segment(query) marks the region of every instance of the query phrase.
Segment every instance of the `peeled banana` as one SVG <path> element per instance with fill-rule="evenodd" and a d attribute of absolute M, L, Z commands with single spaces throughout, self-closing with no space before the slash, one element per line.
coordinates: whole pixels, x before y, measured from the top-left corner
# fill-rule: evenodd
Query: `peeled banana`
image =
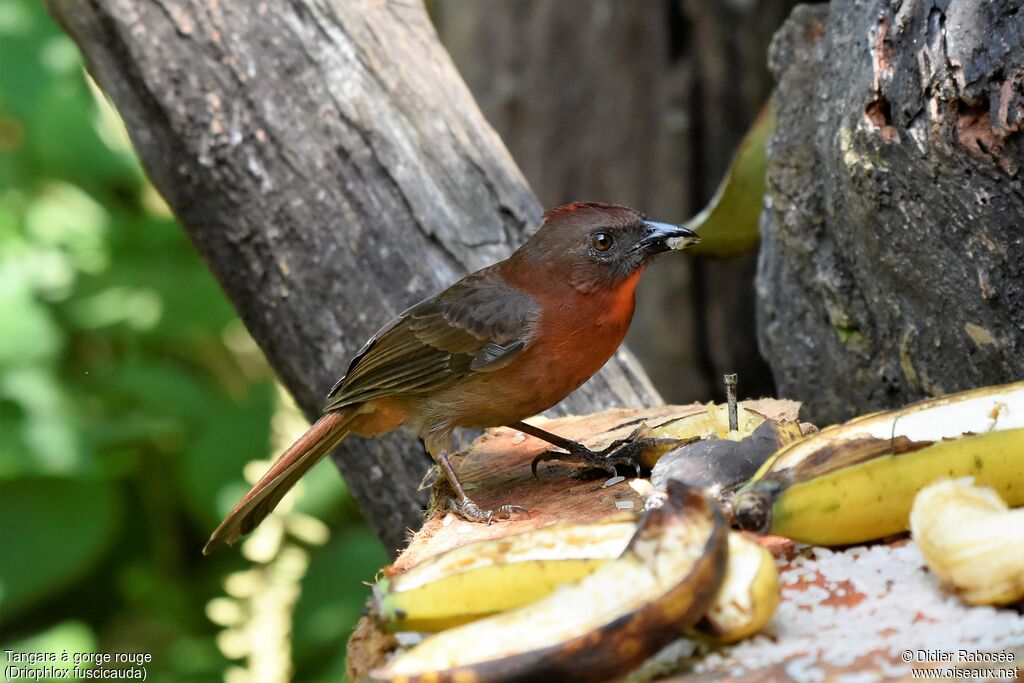
<path fill-rule="evenodd" d="M 725 574 L 728 530 L 719 508 L 699 491 L 672 481 L 664 505 L 646 512 L 621 556 L 605 564 L 586 577 L 528 605 L 435 634 L 370 673 L 370 680 L 400 682 L 547 680 L 556 681 L 603 681 L 627 672 L 668 644 L 705 614 Z"/>
<path fill-rule="evenodd" d="M 942 480 L 926 487 L 916 496 L 910 517 L 911 532 L 931 571 L 967 603 L 977 605 L 1005 605 L 1024 599 L 1024 509 L 1009 510 L 1005 502 L 990 488 L 980 488 L 963 481 Z"/>
<path fill-rule="evenodd" d="M 741 529 L 773 534 L 816 545 L 842 545 L 867 541 L 906 531 L 914 495 L 930 482 L 942 477 L 973 476 L 978 483 L 991 486 L 1012 505 L 1024 505 L 1024 381 L 926 400 L 899 410 L 868 415 L 824 430 L 784 448 L 769 459 L 733 500 L 733 514 Z"/>

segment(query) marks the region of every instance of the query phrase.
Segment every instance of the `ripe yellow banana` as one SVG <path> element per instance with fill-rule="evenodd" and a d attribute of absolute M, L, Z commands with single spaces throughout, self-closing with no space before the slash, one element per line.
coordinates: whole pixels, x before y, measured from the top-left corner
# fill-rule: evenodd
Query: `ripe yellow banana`
<path fill-rule="evenodd" d="M 624 553 L 574 584 L 570 584 L 531 604 L 438 633 L 391 659 L 385 667 L 369 672 L 372 681 L 412 682 L 544 680 L 559 681 L 606 681 L 630 670 L 668 644 L 706 612 L 725 574 L 728 529 L 718 507 L 699 491 L 671 481 L 665 504 L 644 514 Z"/>
<path fill-rule="evenodd" d="M 926 485 L 941 477 L 973 476 L 978 483 L 992 486 L 1012 505 L 1024 504 L 1024 381 L 924 401 L 899 410 L 868 415 L 821 431 L 778 451 L 734 498 L 733 513 L 741 529 L 784 536 L 798 541 L 820 545 L 840 545 L 862 542 L 906 531 L 913 498 Z"/>
<path fill-rule="evenodd" d="M 916 496 L 910 518 L 912 534 L 932 572 L 969 604 L 1010 604 L 1024 599 L 1024 508 L 1009 511 L 1006 504 L 992 489 L 975 487 L 963 481 L 942 480 L 928 486 Z"/>

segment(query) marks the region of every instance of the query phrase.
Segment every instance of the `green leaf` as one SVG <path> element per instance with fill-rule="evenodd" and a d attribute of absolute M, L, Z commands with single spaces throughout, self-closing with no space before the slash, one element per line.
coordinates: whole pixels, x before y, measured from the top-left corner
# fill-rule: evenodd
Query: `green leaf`
<path fill-rule="evenodd" d="M 695 254 L 718 257 L 736 256 L 754 248 L 759 241 L 759 223 L 763 196 L 765 192 L 766 144 L 775 127 L 775 113 L 771 104 L 766 104 L 744 137 L 731 162 L 727 173 L 711 201 L 700 213 L 689 221 L 685 226 L 699 233 L 702 242 L 692 249 Z"/>
<path fill-rule="evenodd" d="M 23 478 L 13 481 L 0 483 L 0 534 L 4 549 L 0 556 L 0 620 L 6 621 L 25 608 L 67 587 L 92 569 L 113 541 L 119 522 L 119 501 L 113 488 L 106 482 L 43 478 Z"/>

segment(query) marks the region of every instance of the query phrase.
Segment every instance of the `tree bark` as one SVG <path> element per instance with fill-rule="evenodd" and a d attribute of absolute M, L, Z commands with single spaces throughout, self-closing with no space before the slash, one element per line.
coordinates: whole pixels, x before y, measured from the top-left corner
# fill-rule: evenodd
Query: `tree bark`
<path fill-rule="evenodd" d="M 695 213 L 713 195 L 739 141 L 772 90 L 766 59 L 768 40 L 793 6 L 795 0 L 759 0 L 744 3 L 664 0 L 435 0 L 430 4 L 441 37 L 487 117 L 505 141 L 544 203 L 555 204 L 577 198 L 594 198 L 633 206 L 662 221 L 680 221 Z M 642 360 L 662 394 L 673 403 L 707 399 L 721 390 L 721 372 L 739 370 L 743 392 L 754 397 L 773 392 L 770 370 L 758 354 L 755 329 L 753 283 L 755 256 L 724 260 L 665 259 L 655 264 L 640 282 L 637 310 L 627 342 Z"/>
<path fill-rule="evenodd" d="M 473 270 L 505 257 L 539 221 L 541 208 L 501 141 L 485 121 L 441 46 L 421 3 L 339 0 L 260 0 L 254 3 L 204 2 L 197 0 L 50 0 L 50 9 L 81 48 L 91 73 L 119 110 L 146 169 L 217 278 L 277 373 L 309 417 L 317 416 L 326 393 L 364 341 L 397 312 Z M 406 528 L 418 528 L 425 497 L 416 490 L 429 461 L 417 441 L 396 435 L 368 441 L 347 440 L 337 455 L 338 465 L 368 521 L 392 551 L 402 545 Z M 562 411 L 586 412 L 611 405 L 638 406 L 661 402 L 642 371 L 623 349 L 601 373 L 562 405 Z"/>
<path fill-rule="evenodd" d="M 779 127 L 769 145 L 768 180 L 771 201 L 763 216 L 758 288 L 760 341 L 783 395 L 803 401 L 812 420 L 821 423 L 926 397 L 1024 377 L 1024 133 L 1024 16 L 1015 0 L 951 3 L 842 0 L 827 6 L 799 7 L 775 39 L 770 60 L 780 83 L 775 94 Z"/>

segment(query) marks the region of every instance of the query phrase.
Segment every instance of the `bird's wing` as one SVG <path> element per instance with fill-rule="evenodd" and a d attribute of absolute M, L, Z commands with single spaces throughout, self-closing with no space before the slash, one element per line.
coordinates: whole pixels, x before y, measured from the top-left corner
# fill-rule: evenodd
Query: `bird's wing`
<path fill-rule="evenodd" d="M 351 362 L 347 373 L 330 392 L 326 411 L 335 410 L 386 395 L 414 394 L 448 386 L 473 373 L 493 371 L 505 366 L 529 345 L 535 324 L 540 314 L 540 306 L 531 296 L 507 284 L 494 269 L 486 269 L 465 278 L 437 296 L 414 306 L 394 319 L 368 341 Z"/>

